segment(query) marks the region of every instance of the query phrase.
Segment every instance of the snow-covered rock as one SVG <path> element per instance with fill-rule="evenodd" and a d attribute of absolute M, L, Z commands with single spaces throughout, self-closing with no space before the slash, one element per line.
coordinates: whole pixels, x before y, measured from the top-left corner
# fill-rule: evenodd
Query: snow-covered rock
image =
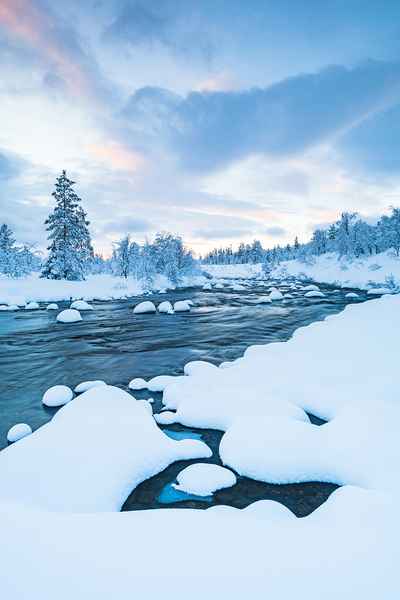
<path fill-rule="evenodd" d="M 70 307 L 71 309 L 75 309 L 79 311 L 87 311 L 94 310 L 93 306 L 91 305 L 87 302 L 83 300 L 76 300 L 71 303 Z"/>
<path fill-rule="evenodd" d="M 156 312 L 156 308 L 153 302 L 149 301 L 145 301 L 140 303 L 134 307 L 133 312 L 136 314 L 154 313 Z"/>
<path fill-rule="evenodd" d="M 348 292 L 350 293 L 346 293 L 345 296 L 347 298 L 359 298 L 359 294 L 358 294 L 354 292 Z"/>
<path fill-rule="evenodd" d="M 223 289 L 224 287 L 223 283 L 219 282 L 217 282 L 216 284 L 215 282 L 214 288 L 217 289 Z"/>
<path fill-rule="evenodd" d="M 28 424 L 22 423 L 18 423 L 10 428 L 7 434 L 7 438 L 8 442 L 12 443 L 17 441 L 23 438 L 32 433 L 32 429 Z"/>
<path fill-rule="evenodd" d="M 40 308 L 38 303 L 34 301 L 31 301 L 25 305 L 25 309 L 28 310 L 36 310 Z"/>
<path fill-rule="evenodd" d="M 319 287 L 318 286 L 314 284 L 311 284 L 303 287 L 303 291 L 309 292 L 310 291 L 319 291 Z"/>
<path fill-rule="evenodd" d="M 47 305 L 46 310 L 58 310 L 59 308 L 58 304 L 56 303 L 51 303 Z"/>
<path fill-rule="evenodd" d="M 304 297 L 308 298 L 319 297 L 325 297 L 325 294 L 318 290 L 310 290 L 304 294 Z"/>
<path fill-rule="evenodd" d="M 173 314 L 174 311 L 171 302 L 167 301 L 164 301 L 158 305 L 158 312 L 161 313 Z"/>
<path fill-rule="evenodd" d="M 293 295 L 289 293 L 285 293 L 284 296 L 285 299 L 293 299 Z"/>
<path fill-rule="evenodd" d="M 44 394 L 42 400 L 43 404 L 49 407 L 56 407 L 64 405 L 71 401 L 73 397 L 73 391 L 68 386 L 62 385 L 56 385 L 48 389 Z"/>
<path fill-rule="evenodd" d="M 246 291 L 247 289 L 246 287 L 241 284 L 233 284 L 231 287 L 232 291 Z"/>
<path fill-rule="evenodd" d="M 135 378 L 130 381 L 128 385 L 129 389 L 134 390 L 138 390 L 147 389 L 148 384 L 147 383 L 143 378 Z"/>
<path fill-rule="evenodd" d="M 212 287 L 211 283 L 208 282 L 204 284 L 202 289 L 205 290 L 211 290 L 212 288 Z"/>
<path fill-rule="evenodd" d="M 57 321 L 64 323 L 73 323 L 78 322 L 82 320 L 82 317 L 79 311 L 75 309 L 66 309 L 62 311 L 56 317 Z"/>
<path fill-rule="evenodd" d="M 272 289 L 269 295 L 270 300 L 274 301 L 283 299 L 283 294 L 278 290 L 274 288 L 275 289 Z"/>
<path fill-rule="evenodd" d="M 183 300 L 182 301 L 178 301 L 174 303 L 174 311 L 177 312 L 187 312 L 191 310 L 191 305 L 189 301 Z"/>
<path fill-rule="evenodd" d="M 177 479 L 178 484 L 172 484 L 175 489 L 190 494 L 201 496 L 208 496 L 220 489 L 231 487 L 236 484 L 236 475 L 230 470 L 215 464 L 201 463 L 196 463 L 187 467 L 178 474 Z"/>
<path fill-rule="evenodd" d="M 79 383 L 74 389 L 74 392 L 78 394 L 83 393 L 95 387 L 101 386 L 105 386 L 106 384 L 107 383 L 102 380 L 90 380 Z"/>

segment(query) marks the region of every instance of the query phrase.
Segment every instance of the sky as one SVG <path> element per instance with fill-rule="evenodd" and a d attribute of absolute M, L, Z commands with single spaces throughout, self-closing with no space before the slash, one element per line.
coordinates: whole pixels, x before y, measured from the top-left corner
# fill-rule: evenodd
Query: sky
<path fill-rule="evenodd" d="M 248 0 L 68 0 L 0 0 L 0 221 L 11 225 L 18 240 L 46 248 L 45 219 L 53 205 L 52 193 L 56 176 L 64 169 L 73 180 L 89 217 L 96 251 L 109 255 L 113 242 L 128 232 L 138 243 L 162 230 L 179 233 L 199 255 L 214 247 L 260 239 L 266 247 L 293 242 L 295 235 L 307 242 L 314 228 L 334 221 L 343 210 L 356 211 L 372 220 L 393 205 L 400 205 L 400 2 L 396 0 Z"/>

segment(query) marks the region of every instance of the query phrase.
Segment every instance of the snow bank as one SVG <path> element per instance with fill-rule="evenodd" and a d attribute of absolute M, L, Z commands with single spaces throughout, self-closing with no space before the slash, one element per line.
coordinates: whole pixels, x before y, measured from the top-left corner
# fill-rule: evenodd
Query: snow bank
<path fill-rule="evenodd" d="M 387 277 L 400 287 L 400 259 L 391 250 L 380 254 L 361 259 L 350 260 L 345 258 L 340 259 L 337 254 L 326 254 L 319 257 L 314 257 L 305 263 L 298 260 L 287 261 L 282 263 L 270 275 L 274 277 L 282 277 L 291 276 L 310 279 L 318 282 L 331 284 L 341 287 L 350 287 L 362 289 L 367 289 L 378 286 L 387 285 Z"/>
<path fill-rule="evenodd" d="M 199 427 L 212 427 L 224 430 L 220 450 L 223 462 L 239 473 L 265 481 L 294 482 L 316 479 L 343 484 L 320 508 L 301 520 L 274 503 L 256 503 L 242 511 L 224 506 L 204 511 L 168 509 L 115 514 L 133 488 L 176 460 L 210 456 L 210 449 L 198 440 L 173 441 L 160 430 L 145 405 L 119 389 L 108 386 L 93 388 L 64 406 L 48 424 L 0 453 L 0 524 L 4 543 L 0 552 L 0 574 L 3 596 L 10 599 L 75 600 L 123 598 L 133 590 L 137 597 L 174 599 L 203 598 L 205 586 L 215 597 L 264 599 L 267 595 L 275 599 L 323 600 L 388 599 L 399 597 L 398 558 L 400 481 L 397 475 L 400 462 L 398 368 L 398 332 L 400 328 L 400 297 L 393 295 L 347 306 L 343 313 L 296 331 L 289 342 L 249 347 L 242 358 L 229 364 L 229 368 L 187 367 L 190 374 L 164 382 L 163 402 L 169 410 L 156 417 Z M 320 428 L 310 423 L 305 410 L 330 421 Z M 154 568 L 154 548 L 167 548 Z"/>
<path fill-rule="evenodd" d="M 162 433 L 145 407 L 121 389 L 109 386 L 100 386 L 86 392 L 59 410 L 50 422 L 16 444 L 0 452 L 0 503 L 22 503 L 43 510 L 75 512 L 118 511 L 129 494 L 140 482 L 164 469 L 175 460 L 209 457 L 211 451 L 205 444 L 197 440 L 175 441 Z"/>
<path fill-rule="evenodd" d="M 202 270 L 216 278 L 241 279 L 249 279 L 258 277 L 262 272 L 262 263 L 257 264 L 244 264 L 222 265 L 208 265 L 206 264 L 202 265 Z"/>
<path fill-rule="evenodd" d="M 177 484 L 171 484 L 175 489 L 190 494 L 201 496 L 209 496 L 219 489 L 230 487 L 236 484 L 236 477 L 234 473 L 228 469 L 215 464 L 197 463 L 189 466 L 180 472 L 177 477 Z"/>
<path fill-rule="evenodd" d="M 127 298 L 143 294 L 145 290 L 143 283 L 132 278 L 123 278 L 105 274 L 88 276 L 85 281 L 74 281 L 41 279 L 38 274 L 32 274 L 24 278 L 14 279 L 0 275 L 0 304 L 16 304 L 21 306 L 25 305 L 28 300 L 40 302 L 55 302 L 66 300 L 83 299 L 87 301 L 94 300 L 110 300 Z M 178 287 L 192 287 L 205 285 L 206 278 L 202 276 L 193 276 L 191 277 L 183 277 Z M 164 276 L 159 275 L 155 279 L 152 286 L 152 290 L 160 290 L 164 288 L 172 289 L 176 287 Z"/>

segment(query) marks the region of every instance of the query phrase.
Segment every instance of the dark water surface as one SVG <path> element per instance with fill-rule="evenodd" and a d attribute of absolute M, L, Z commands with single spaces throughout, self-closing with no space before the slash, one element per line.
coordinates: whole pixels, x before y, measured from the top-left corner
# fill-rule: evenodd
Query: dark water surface
<path fill-rule="evenodd" d="M 290 290 L 284 285 L 276 285 L 284 292 L 289 290 L 296 298 L 265 304 L 257 304 L 258 297 L 268 294 L 268 287 L 257 281 L 245 291 L 187 289 L 145 296 L 153 301 L 192 299 L 195 304 L 191 312 L 172 315 L 156 314 L 134 315 L 131 308 L 144 297 L 108 302 L 90 302 L 96 310 L 82 313 L 83 321 L 75 324 L 63 324 L 56 322 L 57 311 L 46 311 L 44 307 L 37 311 L 0 312 L 0 448 L 5 446 L 7 430 L 17 422 L 27 422 L 34 430 L 52 418 L 54 410 L 42 406 L 42 394 L 52 385 L 63 384 L 73 387 L 82 381 L 90 379 L 103 379 L 108 383 L 126 389 L 129 381 L 135 377 L 149 378 L 162 374 L 181 374 L 185 363 L 192 360 L 206 360 L 217 364 L 240 357 L 248 345 L 287 340 L 297 328 L 339 312 L 350 302 L 360 302 L 367 298 L 361 291 L 357 300 L 344 298 L 347 291 L 321 286 L 327 297 L 306 299 L 302 293 Z M 211 502 L 241 507 L 261 498 L 277 498 L 299 514 L 306 514 L 321 503 L 336 486 L 318 483 L 273 486 L 239 477 L 237 486 L 217 492 Z M 175 503 L 161 504 L 158 499 L 164 487 L 174 480 L 180 469 L 194 461 L 172 464 L 162 473 L 138 486 L 125 503 L 124 509 L 151 508 L 157 506 L 210 506 L 210 502 L 184 499 Z M 221 432 L 198 430 L 203 440 L 212 447 L 215 455 L 207 462 L 218 462 L 218 446 Z M 185 432 L 187 428 L 170 426 L 163 429 Z M 160 405 L 159 397 L 155 405 L 155 413 Z M 136 392 L 135 397 L 147 397 Z M 61 309 L 68 305 L 59 303 Z"/>

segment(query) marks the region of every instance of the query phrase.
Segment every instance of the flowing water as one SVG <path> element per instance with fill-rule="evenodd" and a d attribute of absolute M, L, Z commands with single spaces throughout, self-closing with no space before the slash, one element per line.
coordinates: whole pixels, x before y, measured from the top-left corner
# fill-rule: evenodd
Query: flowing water
<path fill-rule="evenodd" d="M 288 340 L 296 329 L 341 311 L 350 302 L 361 302 L 367 298 L 362 292 L 357 300 L 344 298 L 347 291 L 320 286 L 326 298 L 304 298 L 303 292 L 294 291 L 282 284 L 278 286 L 283 292 L 290 291 L 294 298 L 267 304 L 258 304 L 259 297 L 267 294 L 272 282 L 251 282 L 245 291 L 186 289 L 145 296 L 156 303 L 167 299 L 172 302 L 190 298 L 195 304 L 190 313 L 133 315 L 132 309 L 143 297 L 107 302 L 92 302 L 95 311 L 82 313 L 83 321 L 73 324 L 56 323 L 56 311 L 46 311 L 44 306 L 37 311 L 0 312 L 0 448 L 7 445 L 6 436 L 9 427 L 18 422 L 25 422 L 35 429 L 50 420 L 55 411 L 42 405 L 42 394 L 52 385 L 63 384 L 73 387 L 82 381 L 90 379 L 102 379 L 125 390 L 131 378 L 140 377 L 147 379 L 160 374 L 182 374 L 184 364 L 192 360 L 205 360 L 217 364 L 240 357 L 248 345 Z M 237 486 L 216 492 L 212 498 L 200 499 L 177 493 L 170 486 L 179 471 L 193 461 L 176 462 L 161 473 L 138 486 L 127 500 L 122 510 L 173 506 L 202 508 L 215 504 L 229 504 L 240 508 L 258 499 L 269 498 L 280 500 L 299 515 L 307 514 L 323 502 L 336 486 L 315 482 L 287 486 L 266 484 L 239 477 Z M 218 446 L 222 433 L 210 430 L 195 430 L 176 425 L 163 428 L 168 435 L 203 439 L 213 450 L 213 458 L 206 461 L 219 463 Z M 154 412 L 161 409 L 161 394 L 152 394 L 155 398 Z M 147 398 L 148 392 L 134 393 L 137 398 Z M 68 307 L 66 303 L 59 303 L 60 308 Z"/>

